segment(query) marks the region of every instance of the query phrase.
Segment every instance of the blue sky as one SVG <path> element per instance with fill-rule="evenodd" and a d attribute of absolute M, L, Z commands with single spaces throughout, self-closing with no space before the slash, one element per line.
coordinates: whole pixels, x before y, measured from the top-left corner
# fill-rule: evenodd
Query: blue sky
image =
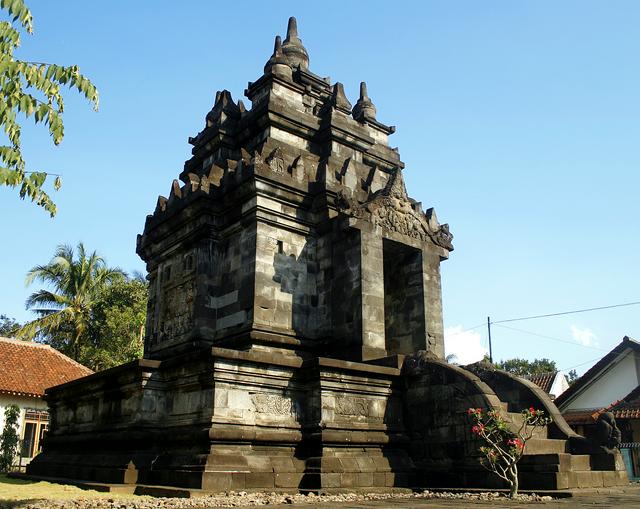
<path fill-rule="evenodd" d="M 272 50 L 274 34 L 284 34 L 288 16 L 297 15 L 300 35 L 309 52 L 311 71 L 343 83 L 353 104 L 360 80 L 366 81 L 380 121 L 399 127 L 390 143 L 400 148 L 409 193 L 426 206 L 435 206 L 440 221 L 450 223 L 456 249 L 442 268 L 445 322 L 449 345 L 463 358 L 486 344 L 486 328 L 454 334 L 483 323 L 489 314 L 494 320 L 639 301 L 640 77 L 640 2 L 520 1 L 322 2 L 322 8 L 311 2 L 96 2 L 31 0 L 36 34 L 25 36 L 18 55 L 24 59 L 77 65 L 101 90 L 101 108 L 97 114 L 75 94 L 67 94 L 65 117 L 66 135 L 62 145 L 54 148 L 43 128 L 24 127 L 24 151 L 31 168 L 63 174 L 63 188 L 54 195 L 60 211 L 56 218 L 0 188 L 3 248 L 0 252 L 0 312 L 23 321 L 30 317 L 23 304 L 30 291 L 23 284 L 28 268 L 49 260 L 57 244 L 81 241 L 123 269 L 145 271 L 135 252 L 135 240 L 160 193 L 165 196 L 189 155 L 187 137 L 200 131 L 217 90 L 227 89 L 240 99 L 248 81 L 257 79 Z M 528 332 L 493 327 L 494 357 L 549 357 L 562 368 L 585 369 L 627 335 L 640 339 L 640 305 L 609 310 L 505 324 Z"/>

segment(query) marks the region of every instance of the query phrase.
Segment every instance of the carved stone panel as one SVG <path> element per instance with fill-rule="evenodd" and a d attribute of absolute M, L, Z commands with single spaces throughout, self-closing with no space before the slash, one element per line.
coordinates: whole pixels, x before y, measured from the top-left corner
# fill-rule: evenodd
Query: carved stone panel
<path fill-rule="evenodd" d="M 389 232 L 394 232 L 423 241 L 430 240 L 434 243 L 449 250 L 453 249 L 452 242 L 453 236 L 450 232 L 447 224 L 440 225 L 434 220 L 432 226 L 427 217 L 409 200 L 400 170 L 390 177 L 385 189 L 372 194 L 366 202 L 362 203 L 344 193 L 338 193 L 336 204 L 339 210 L 353 217 L 369 220 L 375 225 Z"/>
<path fill-rule="evenodd" d="M 257 412 L 263 414 L 267 414 L 281 416 L 291 416 L 295 417 L 296 413 L 296 408 L 294 402 L 288 397 L 277 394 L 256 393 L 251 395 L 251 400 Z"/>
<path fill-rule="evenodd" d="M 162 314 L 159 326 L 159 340 L 161 341 L 185 334 L 191 330 L 193 326 L 193 313 L 195 294 L 195 284 L 194 279 L 175 286 L 168 287 L 164 290 L 162 298 Z"/>
<path fill-rule="evenodd" d="M 366 417 L 369 413 L 369 409 L 370 401 L 364 398 L 354 397 L 337 397 L 335 403 L 335 412 L 340 415 L 347 416 L 359 416 Z"/>

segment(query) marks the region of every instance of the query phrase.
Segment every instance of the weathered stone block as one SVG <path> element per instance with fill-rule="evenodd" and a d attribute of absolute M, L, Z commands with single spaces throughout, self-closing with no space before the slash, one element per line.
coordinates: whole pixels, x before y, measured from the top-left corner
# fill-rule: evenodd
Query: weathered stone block
<path fill-rule="evenodd" d="M 266 472 L 253 472 L 245 474 L 245 488 L 271 488 L 275 487 L 275 474 Z"/>
<path fill-rule="evenodd" d="M 304 476 L 304 473 L 279 473 L 275 475 L 275 487 L 280 488 L 298 488 L 300 485 Z"/>
<path fill-rule="evenodd" d="M 337 488 L 342 487 L 341 478 L 342 474 L 338 473 L 322 473 L 319 475 L 320 479 L 320 483 L 321 487 L 326 488 Z"/>

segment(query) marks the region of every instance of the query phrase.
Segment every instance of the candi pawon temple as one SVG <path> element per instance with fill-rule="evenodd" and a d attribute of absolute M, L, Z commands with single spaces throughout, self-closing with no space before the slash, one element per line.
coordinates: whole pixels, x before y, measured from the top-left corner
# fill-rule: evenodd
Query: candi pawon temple
<path fill-rule="evenodd" d="M 552 490 L 620 485 L 628 482 L 620 453 L 573 433 L 547 395 L 533 383 L 494 368 L 487 361 L 460 368 L 444 361 L 440 265 L 453 249 L 450 228 L 406 193 L 399 151 L 387 142 L 396 129 L 379 121 L 365 83 L 360 83 L 360 95 L 353 106 L 339 82 L 332 84 L 309 70 L 309 55 L 291 17 L 284 42 L 279 36 L 262 75 L 245 89 L 250 108 L 224 90 L 218 93 L 203 130 L 189 140 L 193 152 L 166 198 L 161 195 L 137 242 L 137 252 L 146 263 L 150 288 L 143 359 L 48 389 L 51 424 L 42 452 L 28 466 L 29 477 L 128 485 L 217 492 L 232 490 L 382 490 L 431 487 L 496 488 L 507 486 L 479 464 L 479 439 L 472 433 L 467 409 L 472 407 L 498 411 L 515 427 L 522 408 L 541 409 L 554 420 L 529 441 L 520 464 L 520 489 Z"/>

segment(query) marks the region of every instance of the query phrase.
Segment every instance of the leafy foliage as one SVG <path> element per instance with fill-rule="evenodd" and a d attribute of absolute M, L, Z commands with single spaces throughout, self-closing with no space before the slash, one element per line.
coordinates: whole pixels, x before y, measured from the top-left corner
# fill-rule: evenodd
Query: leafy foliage
<path fill-rule="evenodd" d="M 141 276 L 130 279 L 122 277 L 116 280 L 104 288 L 100 297 L 93 309 L 91 328 L 92 356 L 84 362 L 95 370 L 106 369 L 141 357 L 143 353 L 144 326 L 146 321 L 146 314 L 148 295 L 148 284 Z"/>
<path fill-rule="evenodd" d="M 146 316 L 147 286 L 141 278 L 130 280 L 121 269 L 107 267 L 105 260 L 95 252 L 88 254 L 83 244 L 79 242 L 76 254 L 70 246 L 63 245 L 58 247 L 54 256 L 48 264 L 34 267 L 27 275 L 27 285 L 37 280 L 50 287 L 33 292 L 26 303 L 39 317 L 21 328 L 18 335 L 28 338 L 35 338 L 49 344 L 79 362 L 95 370 L 103 369 L 140 357 L 142 345 L 142 329 Z"/>
<path fill-rule="evenodd" d="M 497 410 L 491 410 L 485 413 L 481 408 L 468 408 L 468 414 L 473 421 L 472 432 L 485 444 L 478 448 L 482 456 L 480 461 L 483 467 L 497 475 L 508 483 L 510 490 L 510 497 L 514 498 L 518 491 L 518 473 L 517 464 L 524 453 L 527 441 L 531 439 L 536 430 L 549 424 L 552 420 L 544 416 L 544 411 L 531 408 L 521 411 L 521 423 L 516 430 L 503 418 Z"/>
<path fill-rule="evenodd" d="M 567 376 L 569 385 L 571 385 L 577 381 L 579 377 L 576 370 L 575 369 L 571 369 L 573 370 L 570 370 Z"/>
<path fill-rule="evenodd" d="M 4 314 L 0 314 L 0 337 L 11 337 L 15 336 L 21 327 L 21 324 L 16 321 L 15 319 L 11 318 Z"/>
<path fill-rule="evenodd" d="M 31 13 L 22 0 L 0 0 L 0 8 L 9 14 L 11 21 L 0 21 L 0 125 L 6 136 L 8 144 L 0 146 L 0 186 L 19 187 L 19 197 L 29 199 L 45 209 L 53 217 L 56 213 L 56 206 L 48 194 L 42 189 L 49 174 L 42 171 L 26 171 L 26 164 L 21 153 L 21 128 L 16 114 L 21 113 L 26 118 L 33 117 L 36 124 L 41 123 L 46 125 L 55 145 L 59 144 L 64 136 L 64 127 L 62 117 L 64 105 L 61 89 L 66 86 L 79 92 L 97 109 L 99 101 L 98 92 L 92 82 L 81 74 L 78 66 L 64 66 L 46 63 L 25 61 L 14 58 L 14 52 L 20 45 L 20 27 L 30 34 L 34 31 Z M 52 187 L 57 191 L 61 185 L 60 176 L 56 176 Z"/>
<path fill-rule="evenodd" d="M 515 358 L 510 360 L 501 361 L 495 364 L 496 368 L 509 372 L 521 377 L 553 373 L 557 371 L 556 363 L 546 358 L 538 359 L 531 361 L 525 359 Z"/>
<path fill-rule="evenodd" d="M 20 410 L 18 406 L 12 404 L 5 407 L 4 420 L 4 425 L 0 439 L 0 472 L 5 472 L 9 471 L 16 456 L 19 442 L 18 432 L 17 432 Z"/>

